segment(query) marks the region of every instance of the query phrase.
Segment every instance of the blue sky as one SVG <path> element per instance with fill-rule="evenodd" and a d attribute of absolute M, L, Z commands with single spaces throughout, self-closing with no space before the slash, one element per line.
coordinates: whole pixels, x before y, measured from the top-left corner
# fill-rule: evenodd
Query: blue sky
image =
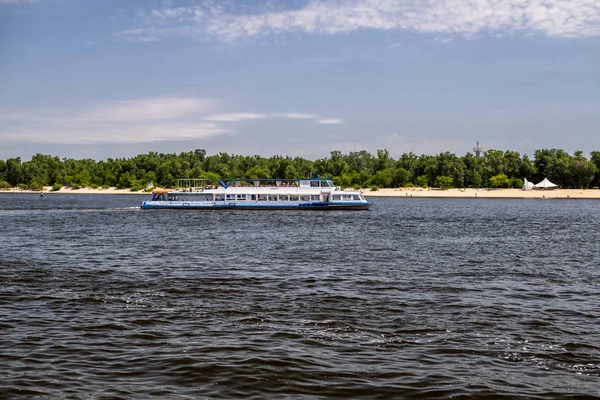
<path fill-rule="evenodd" d="M 126 157 L 148 151 L 175 152 L 204 148 L 211 154 L 221 152 L 268 156 L 276 154 L 315 158 L 327 156 L 331 150 L 352 151 L 387 148 L 395 158 L 404 152 L 433 154 L 446 151 L 463 155 L 479 140 L 485 149 L 509 149 L 532 155 L 537 148 L 561 148 L 570 152 L 600 150 L 600 3 L 596 0 L 327 0 L 262 1 L 172 0 L 0 0 L 0 159 L 19 156 L 26 160 L 38 152 L 66 157 Z"/>

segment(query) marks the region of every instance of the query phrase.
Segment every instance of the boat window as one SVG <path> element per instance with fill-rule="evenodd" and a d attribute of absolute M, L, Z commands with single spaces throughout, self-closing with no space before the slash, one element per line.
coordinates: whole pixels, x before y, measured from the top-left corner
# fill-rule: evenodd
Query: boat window
<path fill-rule="evenodd" d="M 235 194 L 227 194 L 226 196 L 226 200 L 235 200 Z"/>
<path fill-rule="evenodd" d="M 333 195 L 332 198 L 333 201 L 340 201 L 341 199 L 341 195 Z"/>
<path fill-rule="evenodd" d="M 212 199 L 212 195 L 196 195 L 189 198 L 190 201 L 211 201 Z"/>
<path fill-rule="evenodd" d="M 300 180 L 299 182 L 301 187 L 310 187 L 310 182 L 312 181 L 306 180 Z"/>
<path fill-rule="evenodd" d="M 320 195 L 311 195 L 311 200 L 314 201 L 319 201 L 320 199 Z"/>
<path fill-rule="evenodd" d="M 277 200 L 277 195 L 268 195 L 268 200 L 271 201 L 277 201 L 278 199 Z"/>
<path fill-rule="evenodd" d="M 351 195 L 344 195 L 343 194 L 342 199 L 347 201 L 351 201 L 353 200 L 353 196 Z"/>
<path fill-rule="evenodd" d="M 215 200 L 218 201 L 224 201 L 225 199 L 225 195 L 223 194 L 216 194 L 215 196 Z"/>
<path fill-rule="evenodd" d="M 250 200 L 255 201 L 257 200 L 257 195 L 253 194 L 251 195 L 250 196 Z"/>
<path fill-rule="evenodd" d="M 319 187 L 319 181 L 311 181 L 311 182 L 310 186 L 313 187 Z"/>
<path fill-rule="evenodd" d="M 303 201 L 310 201 L 310 196 L 308 195 L 300 195 L 300 200 Z"/>
<path fill-rule="evenodd" d="M 265 194 L 259 194 L 258 197 L 258 201 L 267 201 L 268 196 Z"/>
<path fill-rule="evenodd" d="M 246 194 L 238 194 L 237 196 L 237 200 L 246 200 Z"/>
<path fill-rule="evenodd" d="M 289 195 L 280 195 L 279 198 L 280 201 L 288 201 L 289 199 Z"/>
<path fill-rule="evenodd" d="M 290 201 L 297 201 L 299 200 L 299 196 L 297 195 L 290 195 Z"/>

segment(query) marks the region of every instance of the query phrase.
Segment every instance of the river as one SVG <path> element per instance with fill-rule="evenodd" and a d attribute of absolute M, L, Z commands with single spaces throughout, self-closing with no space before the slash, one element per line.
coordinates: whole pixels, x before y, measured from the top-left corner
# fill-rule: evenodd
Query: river
<path fill-rule="evenodd" d="M 445 399 L 451 397 L 496 398 L 597 398 L 600 394 L 600 201 L 377 198 L 371 211 L 143 211 L 137 208 L 145 196 L 130 195 L 0 194 L 0 398 L 40 397 L 45 398 L 280 398 Z"/>

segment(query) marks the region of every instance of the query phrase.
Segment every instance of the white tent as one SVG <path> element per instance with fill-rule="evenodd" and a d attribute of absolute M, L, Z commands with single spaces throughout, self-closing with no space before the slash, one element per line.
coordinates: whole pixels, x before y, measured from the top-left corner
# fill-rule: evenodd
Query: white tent
<path fill-rule="evenodd" d="M 551 182 L 546 178 L 544 178 L 544 180 L 537 184 L 535 186 L 536 189 L 552 189 L 557 187 L 558 185 L 555 184 Z"/>
<path fill-rule="evenodd" d="M 524 181 L 523 190 L 530 190 L 535 188 L 535 184 L 534 183 L 529 181 L 525 178 L 524 177 Z"/>

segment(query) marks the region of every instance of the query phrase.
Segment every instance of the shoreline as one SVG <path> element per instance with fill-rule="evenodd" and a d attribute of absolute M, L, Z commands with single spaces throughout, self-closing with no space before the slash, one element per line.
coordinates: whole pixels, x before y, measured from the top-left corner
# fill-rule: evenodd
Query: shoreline
<path fill-rule="evenodd" d="M 42 191 L 25 190 L 17 188 L 5 189 L 0 190 L 0 193 L 11 193 L 34 194 L 41 194 L 39 193 L 48 194 L 104 194 L 137 195 L 146 195 L 150 196 L 152 192 L 145 192 L 142 190 L 133 192 L 129 189 L 119 189 L 115 187 L 105 188 L 107 189 L 98 188 L 94 189 L 90 187 L 75 189 L 64 187 L 57 191 L 52 191 L 52 186 L 45 186 Z"/>
<path fill-rule="evenodd" d="M 600 190 L 592 189 L 565 189 L 543 190 L 503 189 L 475 189 L 471 188 L 463 189 L 449 189 L 445 190 L 428 188 L 400 188 L 396 189 L 380 189 L 373 191 L 366 189 L 362 193 L 369 197 L 409 197 L 432 198 L 478 198 L 501 199 L 600 199 Z"/>
<path fill-rule="evenodd" d="M 368 197 L 399 197 L 438 198 L 478 198 L 501 199 L 600 199 L 600 190 L 594 189 L 565 189 L 543 190 L 529 190 L 525 191 L 521 189 L 450 189 L 444 190 L 429 188 L 399 188 L 395 189 L 389 188 L 379 189 L 375 191 L 368 189 L 363 189 L 363 194 Z M 118 189 L 114 187 L 104 189 L 98 188 L 94 189 L 90 188 L 73 189 L 64 187 L 57 191 L 51 191 L 51 187 L 44 187 L 44 191 L 36 191 L 17 189 L 18 188 L 0 190 L 0 193 L 47 194 L 77 194 L 142 195 L 152 196 L 150 192 L 139 191 L 133 192 L 129 189 Z"/>

